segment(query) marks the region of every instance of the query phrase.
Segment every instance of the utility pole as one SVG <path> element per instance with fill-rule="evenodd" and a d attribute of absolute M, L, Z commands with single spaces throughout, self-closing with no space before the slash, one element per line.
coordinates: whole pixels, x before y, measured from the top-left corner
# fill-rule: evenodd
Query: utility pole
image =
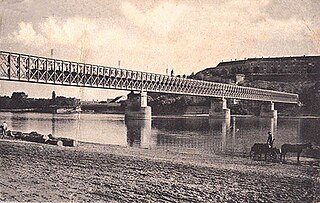
<path fill-rule="evenodd" d="M 2 25 L 3 23 L 2 16 L 0 16 L 0 35 L 2 35 Z"/>
<path fill-rule="evenodd" d="M 4 25 L 3 22 L 3 18 L 4 17 L 0 16 L 0 36 L 3 36 L 3 33 L 2 35 Z M 0 41 L 1 43 L 1 39 Z"/>

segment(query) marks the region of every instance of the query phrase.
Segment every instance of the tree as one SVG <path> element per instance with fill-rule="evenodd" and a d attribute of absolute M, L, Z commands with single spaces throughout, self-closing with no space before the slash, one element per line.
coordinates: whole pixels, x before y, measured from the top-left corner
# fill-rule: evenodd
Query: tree
<path fill-rule="evenodd" d="M 23 92 L 13 92 L 11 98 L 11 107 L 14 108 L 28 108 L 28 103 L 27 99 L 28 95 Z"/>

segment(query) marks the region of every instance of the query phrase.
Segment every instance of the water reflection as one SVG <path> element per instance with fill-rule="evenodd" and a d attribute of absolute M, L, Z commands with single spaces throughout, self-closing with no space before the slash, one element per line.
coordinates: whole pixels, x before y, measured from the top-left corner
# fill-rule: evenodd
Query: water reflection
<path fill-rule="evenodd" d="M 276 138 L 277 132 L 277 118 L 270 118 L 271 121 L 269 122 L 271 123 L 270 127 L 270 131 L 273 135 L 275 139 Z"/>
<path fill-rule="evenodd" d="M 126 120 L 127 134 L 127 140 L 128 146 L 135 147 L 147 148 L 151 148 L 155 146 L 156 141 L 153 140 L 151 135 L 151 120 Z"/>
<path fill-rule="evenodd" d="M 237 129 L 235 123 L 236 125 L 236 118 L 234 117 L 232 117 L 231 122 L 232 126 L 231 124 L 231 149 L 233 153 L 234 151 L 234 150 L 236 143 L 236 135 Z"/>
<path fill-rule="evenodd" d="M 230 134 L 230 119 L 223 119 L 222 122 L 221 139 L 222 137 L 221 142 L 221 151 L 224 152 L 226 151 L 227 145 L 227 138 Z"/>
<path fill-rule="evenodd" d="M 28 113 L 14 113 L 0 112 L 0 120 L 6 120 L 10 129 L 26 132 L 36 131 L 43 134 L 52 134 L 56 136 L 67 137 L 81 141 L 132 147 L 169 149 L 178 150 L 185 149 L 195 153 L 199 152 L 212 153 L 239 154 L 248 153 L 252 145 L 257 142 L 261 142 L 265 143 L 267 139 L 267 132 L 270 131 L 274 134 L 275 138 L 274 146 L 280 148 L 283 143 L 301 143 L 312 142 L 319 146 L 320 123 L 320 119 L 292 119 L 248 118 L 231 117 L 231 120 L 219 119 L 200 118 L 196 117 L 192 118 L 157 118 L 152 120 L 130 121 L 124 122 L 124 115 L 90 114 L 50 114 Z"/>
<path fill-rule="evenodd" d="M 120 145 L 125 146 L 127 145 L 126 132 L 126 128 L 124 123 L 123 116 L 102 114 L 60 114 L 16 113 L 1 112 L 0 119 L 9 121 L 8 123 L 9 129 L 25 132 L 37 131 L 42 134 L 52 134 L 55 136 L 72 138 L 81 141 L 105 144 Z"/>
<path fill-rule="evenodd" d="M 55 135 L 56 133 L 55 127 L 56 123 L 56 120 L 55 116 L 57 115 L 53 114 L 52 115 L 52 135 Z"/>
<path fill-rule="evenodd" d="M 192 150 L 196 149 L 201 150 L 210 150 L 214 148 L 213 146 L 218 142 L 213 141 L 217 137 L 213 137 L 208 134 L 209 125 L 208 123 L 208 119 L 190 118 L 171 118 L 169 119 L 163 118 L 153 120 L 152 124 L 152 128 L 156 130 L 157 140 L 157 147 L 169 149 L 187 149 Z"/>
<path fill-rule="evenodd" d="M 310 141 L 314 144 L 319 146 L 320 144 L 320 130 L 319 125 L 320 127 L 320 119 L 299 119 L 299 123 L 298 127 L 299 133 L 301 136 L 301 141 L 305 143 L 310 142 Z"/>
<path fill-rule="evenodd" d="M 231 120 L 227 119 L 207 119 L 183 118 L 168 120 L 155 120 L 153 123 L 153 128 L 158 128 L 158 146 L 169 148 L 177 148 L 194 149 L 208 151 L 215 153 L 220 153 L 240 155 L 248 153 L 252 145 L 257 142 L 266 143 L 267 137 L 267 132 L 270 131 L 279 137 L 279 140 L 276 136 L 276 141 L 275 145 L 279 147 L 284 143 L 283 140 L 294 137 L 293 135 L 299 132 L 294 132 L 296 124 L 291 121 L 283 124 L 284 129 L 280 129 L 281 137 L 278 133 L 278 119 L 260 118 L 240 118 L 232 117 Z M 181 130 L 177 133 L 175 126 Z M 287 127 L 288 124 L 291 127 Z"/>

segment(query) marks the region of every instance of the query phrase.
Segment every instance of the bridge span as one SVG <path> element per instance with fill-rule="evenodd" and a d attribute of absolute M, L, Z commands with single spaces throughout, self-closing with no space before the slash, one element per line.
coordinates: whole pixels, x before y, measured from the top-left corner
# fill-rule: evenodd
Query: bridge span
<path fill-rule="evenodd" d="M 81 87 L 111 89 L 137 91 L 141 93 L 138 99 L 132 94 L 131 96 L 132 102 L 129 101 L 129 105 L 141 107 L 147 107 L 146 98 L 146 93 L 150 92 L 167 93 L 222 98 L 220 105 L 222 109 L 227 109 L 225 99 L 233 99 L 252 100 L 269 102 L 270 108 L 274 110 L 273 102 L 298 104 L 298 95 L 294 94 L 270 90 L 239 86 L 227 84 L 169 76 L 167 75 L 144 72 L 91 64 L 30 55 L 3 51 L 0 51 L 0 80 L 58 85 Z"/>

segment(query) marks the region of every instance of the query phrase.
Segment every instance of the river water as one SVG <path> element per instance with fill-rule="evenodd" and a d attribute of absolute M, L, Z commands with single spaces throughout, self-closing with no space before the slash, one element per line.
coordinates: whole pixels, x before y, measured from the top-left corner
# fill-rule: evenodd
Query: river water
<path fill-rule="evenodd" d="M 235 155 L 243 155 L 248 153 L 252 145 L 257 142 L 266 142 L 268 130 L 272 132 L 275 138 L 274 146 L 280 148 L 283 143 L 304 143 L 311 142 L 313 145 L 320 146 L 320 118 L 308 119 L 294 119 L 280 118 L 276 119 L 252 117 L 248 118 L 232 117 L 231 120 L 217 119 L 210 119 L 207 117 L 156 117 L 149 121 L 125 121 L 123 115 L 99 114 L 56 114 L 34 113 L 20 113 L 0 112 L 0 121 L 6 120 L 10 130 L 26 132 L 36 131 L 42 134 L 52 134 L 55 136 L 73 138 L 80 141 L 104 144 L 118 145 L 122 146 L 148 148 L 160 148 L 166 150 L 187 150 L 193 152 L 219 153 Z"/>

